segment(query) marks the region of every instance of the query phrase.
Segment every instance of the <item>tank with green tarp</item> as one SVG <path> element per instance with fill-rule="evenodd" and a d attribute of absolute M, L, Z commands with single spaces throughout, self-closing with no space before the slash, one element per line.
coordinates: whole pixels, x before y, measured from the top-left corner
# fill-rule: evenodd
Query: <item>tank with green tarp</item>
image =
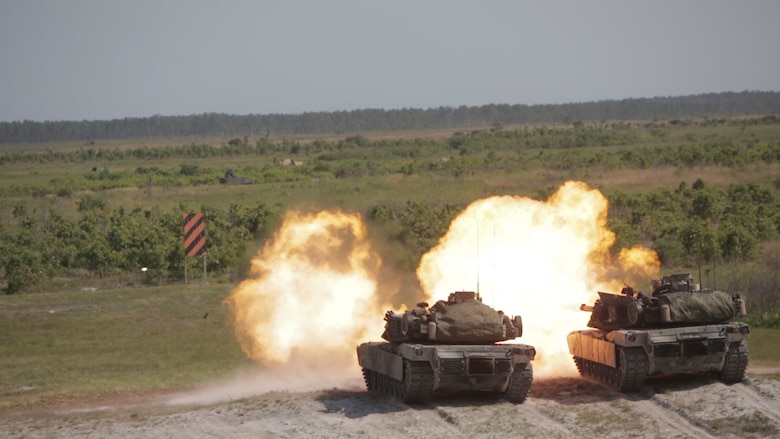
<path fill-rule="evenodd" d="M 522 334 L 522 322 L 519 316 L 511 317 L 482 303 L 478 293 L 467 291 L 458 291 L 450 294 L 446 301 L 441 300 L 430 306 L 425 301 L 403 312 L 387 311 L 385 315 L 385 329 L 382 335 L 385 342 L 365 342 L 356 347 L 359 361 L 368 391 L 380 391 L 395 396 L 408 403 L 423 402 L 436 392 L 481 392 L 497 394 L 514 403 L 525 402 L 533 381 L 532 361 L 536 354 L 534 346 L 510 342 Z"/>
<path fill-rule="evenodd" d="M 740 295 L 701 288 L 687 272 L 662 277 L 651 281 L 652 294 L 645 294 L 627 286 L 618 294 L 599 292 L 599 298 L 592 306 L 583 304 L 579 309 L 592 313 L 587 326 L 594 329 L 574 331 L 568 335 L 569 349 L 581 374 L 616 386 L 624 391 L 638 390 L 647 376 L 664 374 L 709 372 L 725 382 L 738 382 L 743 379 L 749 358 L 747 339 L 749 332 L 748 324 L 734 320 L 746 315 L 746 305 Z"/>

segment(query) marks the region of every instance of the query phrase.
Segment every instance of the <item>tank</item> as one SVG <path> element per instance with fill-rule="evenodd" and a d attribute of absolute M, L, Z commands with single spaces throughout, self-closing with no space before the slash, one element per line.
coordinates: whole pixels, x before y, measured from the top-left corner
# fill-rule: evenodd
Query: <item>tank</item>
<path fill-rule="evenodd" d="M 726 383 L 742 382 L 749 359 L 748 339 L 749 325 L 731 319 L 746 316 L 745 302 L 739 295 L 705 289 L 694 283 L 689 273 L 682 273 L 651 280 L 652 294 L 648 296 L 627 286 L 618 294 L 599 292 L 599 299 L 591 306 L 583 304 L 579 309 L 592 313 L 587 326 L 593 329 L 575 331 L 568 334 L 568 347 L 580 374 L 612 385 L 625 392 L 638 391 L 648 376 L 685 373 L 711 373 Z"/>
<path fill-rule="evenodd" d="M 429 307 L 427 303 L 418 303 L 415 308 L 399 313 L 389 310 L 385 315 L 385 329 L 382 335 L 384 342 L 367 342 L 357 346 L 358 361 L 362 369 L 366 386 L 369 391 L 380 391 L 397 397 L 406 403 L 420 403 L 429 399 L 434 392 L 486 392 L 498 395 L 513 403 L 522 403 L 527 397 L 533 381 L 532 361 L 536 354 L 534 347 L 523 344 L 506 342 L 522 336 L 522 321 L 520 316 L 511 317 L 484 304 L 476 292 L 461 291 L 450 294 L 447 301 L 441 300 Z"/>

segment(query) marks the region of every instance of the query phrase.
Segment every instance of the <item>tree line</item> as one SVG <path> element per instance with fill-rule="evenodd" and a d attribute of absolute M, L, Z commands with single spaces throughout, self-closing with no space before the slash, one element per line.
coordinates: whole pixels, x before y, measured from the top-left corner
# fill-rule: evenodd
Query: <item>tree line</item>
<path fill-rule="evenodd" d="M 742 91 L 671 97 L 638 98 L 579 103 L 527 105 L 495 104 L 476 106 L 442 107 L 425 109 L 406 108 L 398 109 L 368 109 L 328 112 L 307 112 L 300 114 L 264 114 L 236 115 L 216 113 L 182 116 L 160 116 L 86 121 L 22 121 L 0 122 L 0 144 L 78 141 L 90 143 L 108 139 L 138 139 L 195 136 L 208 136 L 241 135 L 267 137 L 271 135 L 315 134 L 381 131 L 395 131 L 490 126 L 530 123 L 553 123 L 583 121 L 675 119 L 708 117 L 712 118 L 751 114 L 774 114 L 780 112 L 780 92 Z"/>
<path fill-rule="evenodd" d="M 5 293 L 11 294 L 39 287 L 55 277 L 84 276 L 102 277 L 139 273 L 142 267 L 150 268 L 144 282 L 156 283 L 184 278 L 184 263 L 197 273 L 199 260 L 184 256 L 182 214 L 194 211 L 191 207 L 181 205 L 172 210 L 111 207 L 100 195 L 86 195 L 78 200 L 78 216 L 68 219 L 54 211 L 29 213 L 22 204 L 14 208 L 12 221 L 0 224 L 0 271 L 7 282 Z M 769 184 L 733 184 L 723 188 L 710 188 L 700 178 L 689 185 L 683 182 L 676 190 L 663 189 L 637 194 L 619 192 L 609 195 L 609 226 L 617 235 L 616 249 L 641 244 L 657 251 L 663 266 L 735 265 L 755 260 L 759 243 L 780 238 L 780 182 L 779 178 Z M 466 206 L 457 203 L 433 204 L 409 200 L 401 205 L 377 203 L 362 213 L 376 238 L 396 248 L 385 256 L 385 262 L 400 270 L 413 270 L 423 254 L 433 247 L 446 232 L 451 222 Z M 281 213 L 261 204 L 250 206 L 234 204 L 223 210 L 201 205 L 207 225 L 207 269 L 212 275 L 237 280 L 242 276 L 258 243 L 268 237 L 279 224 Z M 771 310 L 780 308 L 780 298 L 774 293 L 780 286 L 780 275 L 775 271 L 763 274 L 764 290 L 754 290 L 750 304 L 757 309 Z M 751 285 L 732 285 L 746 290 Z"/>
<path fill-rule="evenodd" d="M 41 285 L 55 276 L 85 276 L 100 277 L 139 272 L 144 266 L 150 270 L 146 282 L 157 283 L 164 279 L 182 279 L 185 263 L 193 263 L 185 258 L 183 246 L 183 214 L 193 212 L 191 208 L 181 205 L 176 210 L 111 208 L 102 196 L 88 195 L 78 200 L 78 217 L 70 220 L 52 209 L 46 212 L 28 212 L 22 204 L 13 209 L 13 222 L 0 225 L 0 267 L 7 284 L 5 291 L 10 294 Z M 238 267 L 246 249 L 262 237 L 278 216 L 263 204 L 250 207 L 231 205 L 225 212 L 205 205 L 200 207 L 207 225 L 208 270 L 218 275 L 226 275 Z"/>

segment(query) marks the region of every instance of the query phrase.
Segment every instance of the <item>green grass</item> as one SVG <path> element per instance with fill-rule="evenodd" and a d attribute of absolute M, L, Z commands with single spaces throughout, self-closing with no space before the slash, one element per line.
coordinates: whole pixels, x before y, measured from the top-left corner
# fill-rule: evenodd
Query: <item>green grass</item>
<path fill-rule="evenodd" d="M 776 367 L 780 366 L 780 349 L 777 348 L 780 346 L 780 328 L 751 328 L 750 334 L 748 340 L 750 352 L 750 364 L 772 367 Z"/>
<path fill-rule="evenodd" d="M 245 362 L 227 321 L 227 309 L 221 302 L 229 293 L 230 287 L 226 284 L 210 285 L 175 285 L 151 288 L 129 288 L 89 291 L 69 291 L 0 297 L 0 408 L 49 405 L 68 400 L 86 400 L 124 393 L 139 393 L 188 388 L 225 375 Z"/>

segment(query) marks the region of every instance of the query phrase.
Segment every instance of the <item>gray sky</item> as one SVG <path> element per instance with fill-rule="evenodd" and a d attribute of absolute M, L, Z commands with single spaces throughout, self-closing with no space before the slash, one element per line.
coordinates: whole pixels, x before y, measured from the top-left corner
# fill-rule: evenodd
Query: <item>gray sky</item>
<path fill-rule="evenodd" d="M 287 0 L 283 1 L 109 0 L 0 0 L 0 121 L 89 120 L 207 113 L 249 114 L 294 113 L 379 108 L 387 109 L 474 106 L 494 103 L 523 104 L 562 103 L 735 91 L 780 91 L 780 0 L 664 0 L 642 1 L 618 0 L 461 1 L 457 0 Z"/>

